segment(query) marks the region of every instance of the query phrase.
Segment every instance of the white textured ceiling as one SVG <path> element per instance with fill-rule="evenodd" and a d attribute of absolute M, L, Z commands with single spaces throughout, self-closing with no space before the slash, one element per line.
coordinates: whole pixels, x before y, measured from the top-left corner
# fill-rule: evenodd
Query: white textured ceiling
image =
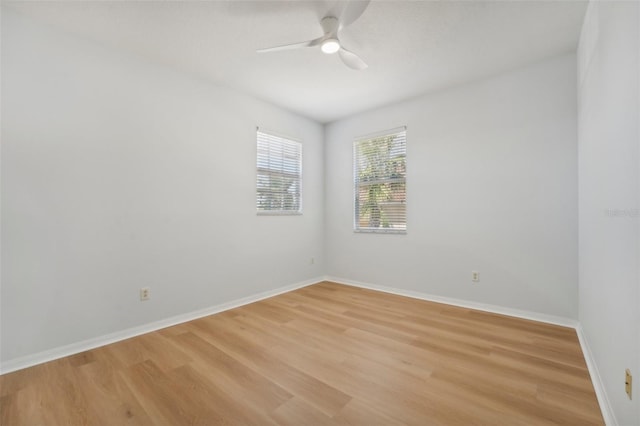
<path fill-rule="evenodd" d="M 336 1 L 178 1 L 172 2 L 138 1 L 12 2 L 3 4 L 18 12 L 82 37 L 137 54 L 252 95 L 321 122 L 329 122 L 359 112 L 512 69 L 551 56 L 575 50 L 586 5 L 583 1 L 381 1 L 373 0 L 359 20 L 341 32 L 341 40 L 347 48 L 359 54 L 370 65 L 365 71 L 354 71 L 343 65 L 337 55 L 323 55 L 318 48 L 258 54 L 255 49 L 311 39 L 323 35 L 318 21 L 327 12 L 344 6 Z"/>

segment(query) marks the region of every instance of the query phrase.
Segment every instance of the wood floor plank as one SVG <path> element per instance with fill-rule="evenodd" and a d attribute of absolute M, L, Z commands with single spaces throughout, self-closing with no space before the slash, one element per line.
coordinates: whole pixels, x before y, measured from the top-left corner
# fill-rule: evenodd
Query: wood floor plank
<path fill-rule="evenodd" d="M 85 395 L 89 405 L 89 417 L 92 424 L 107 424 L 111 422 L 124 425 L 144 425 L 152 422 L 123 378 L 120 370 L 112 368 L 110 364 L 106 364 L 96 361 L 82 366 L 79 370 L 81 375 L 77 385 Z"/>
<path fill-rule="evenodd" d="M 224 323 L 220 324 L 202 323 L 197 326 L 196 332 L 206 340 L 211 341 L 215 340 L 217 347 L 234 358 L 239 360 L 253 370 L 258 371 L 268 379 L 302 400 L 307 404 L 314 407 L 326 415 L 331 416 L 337 413 L 352 398 L 312 376 L 285 363 L 270 354 L 252 341 L 255 334 L 251 334 L 243 330 L 239 330 Z"/>
<path fill-rule="evenodd" d="M 377 406 L 361 400 L 358 398 L 353 398 L 337 415 L 333 417 L 335 424 L 346 426 L 359 426 L 361 425 L 376 426 L 400 425 L 404 423 L 401 420 L 392 416 L 391 414 Z M 425 423 L 424 419 L 420 419 Z M 404 424 L 408 424 L 406 421 Z"/>
<path fill-rule="evenodd" d="M 329 425 L 333 425 L 336 423 L 330 417 L 318 410 L 313 406 L 308 404 L 305 400 L 295 397 L 294 397 L 277 408 L 272 414 L 273 419 L 280 425 L 288 425 L 292 426 L 307 425 L 320 426 Z"/>
<path fill-rule="evenodd" d="M 228 355 L 213 345 L 193 333 L 186 333 L 175 338 L 186 348 L 191 349 L 194 355 L 194 367 L 198 368 L 217 385 L 223 387 L 235 400 L 244 401 L 248 400 L 268 413 L 292 397 L 285 389 L 251 369 L 236 359 Z"/>
<path fill-rule="evenodd" d="M 202 411 L 197 418 L 197 423 L 208 425 L 254 425 L 258 424 L 275 425 L 267 413 L 243 400 L 236 399 L 221 385 L 215 382 L 215 377 L 210 376 L 208 372 L 196 365 L 185 365 L 170 373 L 170 377 L 174 378 L 181 386 L 180 391 L 194 400 L 198 406 L 206 407 L 218 413 L 214 416 L 205 416 Z"/>
<path fill-rule="evenodd" d="M 511 425 L 604 425 L 575 329 L 331 283 L 323 282 L 241 307 L 19 371 L 0 376 L 0 424 L 7 425 L 261 425 Z"/>

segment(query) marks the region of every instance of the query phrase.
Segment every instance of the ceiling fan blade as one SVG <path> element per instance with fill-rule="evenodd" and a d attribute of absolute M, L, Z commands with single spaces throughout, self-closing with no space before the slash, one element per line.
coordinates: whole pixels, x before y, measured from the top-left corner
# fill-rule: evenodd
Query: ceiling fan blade
<path fill-rule="evenodd" d="M 365 70 L 368 66 L 361 58 L 354 53 L 342 47 L 339 51 L 339 55 L 343 62 L 349 67 L 356 70 Z"/>
<path fill-rule="evenodd" d="M 340 17 L 340 22 L 343 27 L 349 25 L 358 19 L 363 13 L 368 6 L 371 0 L 350 0 L 345 7 Z"/>
<path fill-rule="evenodd" d="M 289 50 L 308 47 L 312 47 L 318 45 L 323 41 L 325 37 L 324 36 L 313 40 L 303 42 L 284 45 L 266 48 L 261 49 L 257 49 L 256 52 L 261 53 Z"/>

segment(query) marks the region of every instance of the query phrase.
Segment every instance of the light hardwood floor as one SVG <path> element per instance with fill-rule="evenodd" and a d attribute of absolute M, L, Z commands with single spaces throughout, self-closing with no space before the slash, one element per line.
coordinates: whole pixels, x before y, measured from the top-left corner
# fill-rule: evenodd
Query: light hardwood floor
<path fill-rule="evenodd" d="M 232 310 L 5 375 L 0 377 L 0 425 L 190 425 L 401 425 L 603 425 L 603 421 L 575 331 L 572 329 L 324 282 Z"/>

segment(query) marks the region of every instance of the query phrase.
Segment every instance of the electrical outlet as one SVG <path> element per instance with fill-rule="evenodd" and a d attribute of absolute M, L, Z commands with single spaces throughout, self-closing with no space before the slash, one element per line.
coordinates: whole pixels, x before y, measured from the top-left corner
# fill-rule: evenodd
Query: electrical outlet
<path fill-rule="evenodd" d="M 140 299 L 141 301 L 145 301 L 149 300 L 150 296 L 150 289 L 149 287 L 145 287 L 140 289 Z"/>
<path fill-rule="evenodd" d="M 477 271 L 472 271 L 472 281 L 475 282 L 479 282 L 479 272 Z"/>
<path fill-rule="evenodd" d="M 625 369 L 625 391 L 630 399 L 632 399 L 632 377 L 631 373 L 629 369 Z"/>

